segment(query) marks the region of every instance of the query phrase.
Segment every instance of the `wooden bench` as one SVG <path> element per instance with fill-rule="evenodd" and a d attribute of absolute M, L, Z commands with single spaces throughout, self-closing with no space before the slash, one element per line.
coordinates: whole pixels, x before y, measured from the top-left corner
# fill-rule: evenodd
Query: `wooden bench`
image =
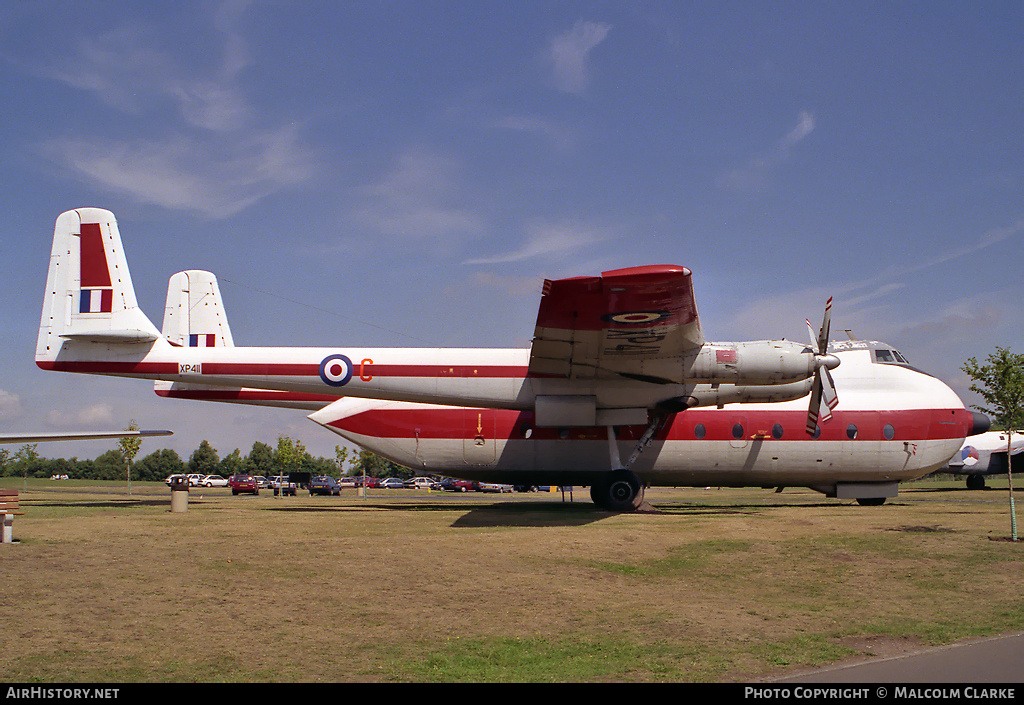
<path fill-rule="evenodd" d="M 15 515 L 23 515 L 25 512 L 18 511 L 19 507 L 18 500 L 18 491 L 10 489 L 0 489 L 0 523 L 2 523 L 2 543 L 13 543 L 13 520 Z"/>

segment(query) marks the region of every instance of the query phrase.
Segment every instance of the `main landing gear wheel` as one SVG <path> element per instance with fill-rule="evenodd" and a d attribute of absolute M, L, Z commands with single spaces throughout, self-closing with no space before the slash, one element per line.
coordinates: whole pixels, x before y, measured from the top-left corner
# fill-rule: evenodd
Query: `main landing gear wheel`
<path fill-rule="evenodd" d="M 635 474 L 627 470 L 617 470 L 602 478 L 591 486 L 591 497 L 595 504 L 607 510 L 619 512 L 627 512 L 636 511 L 643 502 L 644 494 L 643 485 Z"/>

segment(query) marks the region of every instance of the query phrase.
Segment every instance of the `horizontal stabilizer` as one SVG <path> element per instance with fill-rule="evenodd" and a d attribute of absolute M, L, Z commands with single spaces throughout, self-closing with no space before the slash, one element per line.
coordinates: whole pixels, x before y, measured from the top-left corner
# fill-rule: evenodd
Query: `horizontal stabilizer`
<path fill-rule="evenodd" d="M 105 343 L 140 343 L 153 342 L 160 337 L 154 333 L 141 330 L 96 330 L 64 333 L 60 334 L 60 338 Z"/>

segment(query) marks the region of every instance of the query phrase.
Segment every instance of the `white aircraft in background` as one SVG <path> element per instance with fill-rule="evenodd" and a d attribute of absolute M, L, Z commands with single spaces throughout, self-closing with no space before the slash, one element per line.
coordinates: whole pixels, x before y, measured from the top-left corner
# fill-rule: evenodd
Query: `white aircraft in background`
<path fill-rule="evenodd" d="M 967 439 L 958 453 L 949 461 L 948 466 L 942 471 L 966 476 L 966 484 L 969 489 L 985 489 L 985 475 L 1007 474 L 1011 469 L 1016 474 L 1024 471 L 1024 433 L 1016 430 L 1009 445 L 1009 454 L 1012 458 L 1012 469 L 1007 463 L 1008 454 L 1007 431 L 990 431 Z"/>
<path fill-rule="evenodd" d="M 0 445 L 16 443 L 28 443 L 52 441 L 119 438 L 126 437 L 147 437 L 172 435 L 172 431 L 164 430 L 127 430 L 123 431 L 77 432 L 40 432 L 27 434 L 7 433 L 0 433 Z"/>
<path fill-rule="evenodd" d="M 57 218 L 36 356 L 41 369 L 154 379 L 160 395 L 312 409 L 311 419 L 357 444 L 416 470 L 490 482 L 590 486 L 594 503 L 617 512 L 637 509 L 647 486 L 807 486 L 828 495 L 876 505 L 897 494 L 898 482 L 915 479 L 945 465 L 972 433 L 987 429 L 987 418 L 971 413 L 944 383 L 911 367 L 896 350 L 877 342 L 829 343 L 830 304 L 819 333 L 806 345 L 784 340 L 716 343 L 705 340 L 697 314 L 689 269 L 676 266 L 635 267 L 587 277 L 545 281 L 531 349 L 235 347 L 213 275 L 195 270 L 171 278 L 162 332 L 138 308 L 115 218 L 109 211 L 83 207 Z"/>

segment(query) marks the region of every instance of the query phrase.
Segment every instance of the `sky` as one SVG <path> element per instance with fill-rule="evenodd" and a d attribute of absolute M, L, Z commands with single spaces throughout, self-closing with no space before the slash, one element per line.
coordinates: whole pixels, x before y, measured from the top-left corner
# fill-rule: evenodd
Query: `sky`
<path fill-rule="evenodd" d="M 5 95 L 0 144 L 3 161 L 0 303 L 0 431 L 120 429 L 132 420 L 176 435 L 144 441 L 141 455 L 170 446 L 186 459 L 205 438 L 223 455 L 286 435 L 329 458 L 340 439 L 305 418 L 305 412 L 158 398 L 151 382 L 41 371 L 33 360 L 54 221 L 66 209 L 87 206 L 111 209 L 118 220 L 140 306 L 160 326 L 168 277 L 184 269 L 207 269 L 218 275 L 235 344 L 400 347 L 529 347 L 543 281 L 653 263 L 690 267 L 705 337 L 715 341 L 807 338 L 805 318 L 819 325 L 827 297 L 834 296 L 833 335 L 887 341 L 918 367 L 944 380 L 969 404 L 981 403 L 960 366 L 1004 347 L 1024 353 L 1021 252 L 1024 229 L 1024 51 L 1024 5 L 1018 2 L 738 2 L 405 1 L 281 2 L 9 2 L 0 18 L 0 68 Z M 85 441 L 39 445 L 43 456 L 94 458 L 114 445 Z"/>

